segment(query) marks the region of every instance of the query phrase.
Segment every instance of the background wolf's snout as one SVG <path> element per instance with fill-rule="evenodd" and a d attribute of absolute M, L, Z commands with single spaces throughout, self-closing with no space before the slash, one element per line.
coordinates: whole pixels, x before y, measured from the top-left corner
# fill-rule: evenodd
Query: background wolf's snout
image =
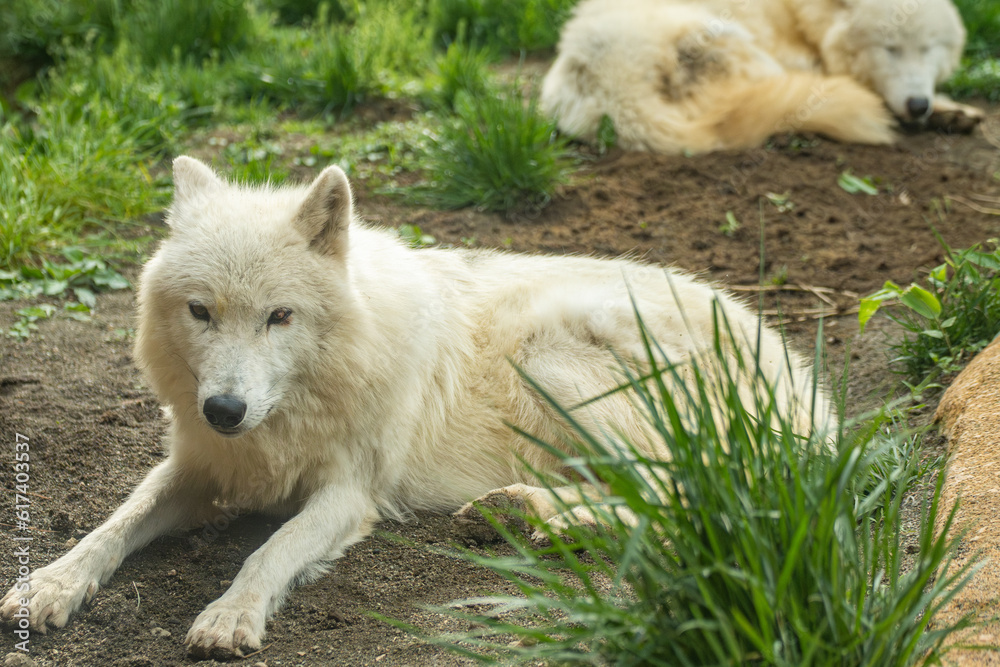
<path fill-rule="evenodd" d="M 913 120 L 922 120 L 930 111 L 930 101 L 925 97 L 909 97 L 906 102 L 907 110 Z"/>
<path fill-rule="evenodd" d="M 205 402 L 203 409 L 204 416 L 212 427 L 223 429 L 233 429 L 241 423 L 246 412 L 246 403 L 232 395 L 224 394 L 210 397 Z"/>

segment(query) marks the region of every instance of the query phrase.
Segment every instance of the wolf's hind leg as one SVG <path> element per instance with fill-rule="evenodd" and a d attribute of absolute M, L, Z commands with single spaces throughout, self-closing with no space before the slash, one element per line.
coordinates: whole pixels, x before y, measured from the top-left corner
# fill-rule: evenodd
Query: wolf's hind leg
<path fill-rule="evenodd" d="M 530 532 L 532 541 L 541 542 L 549 537 L 541 528 L 532 530 L 521 517 L 525 515 L 536 517 L 546 523 L 556 534 L 563 534 L 571 525 L 596 526 L 604 522 L 600 516 L 605 511 L 612 511 L 611 507 L 601 503 L 602 493 L 590 485 L 555 487 L 550 489 L 522 484 L 514 484 L 490 492 L 465 505 L 454 514 L 456 520 L 470 537 L 481 542 L 495 541 L 499 536 L 491 524 L 485 518 L 481 510 L 484 509 L 508 529 L 526 534 Z M 635 518 L 631 511 L 625 508 L 614 508 L 614 512 L 620 520 L 629 525 L 634 525 Z"/>

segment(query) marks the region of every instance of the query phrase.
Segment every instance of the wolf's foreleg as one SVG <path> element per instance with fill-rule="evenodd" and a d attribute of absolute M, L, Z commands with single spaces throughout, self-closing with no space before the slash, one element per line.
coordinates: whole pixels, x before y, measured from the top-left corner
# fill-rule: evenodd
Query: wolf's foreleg
<path fill-rule="evenodd" d="M 28 608 L 31 627 L 44 633 L 48 626 L 61 628 L 85 600 L 89 601 L 100 587 L 107 582 L 127 555 L 159 536 L 183 524 L 197 510 L 208 501 L 185 484 L 182 475 L 170 459 L 153 469 L 117 511 L 103 524 L 84 538 L 66 554 L 49 565 L 31 573 L 27 581 L 18 580 L 0 602 L 0 618 L 9 621 L 24 607 Z"/>
<path fill-rule="evenodd" d="M 196 618 L 186 638 L 190 652 L 198 657 L 218 654 L 242 656 L 244 650 L 257 650 L 265 633 L 265 620 L 280 604 L 295 581 L 321 572 L 324 564 L 340 556 L 347 547 L 366 536 L 377 518 L 377 512 L 369 496 L 356 486 L 346 482 L 326 486 L 309 498 L 301 512 L 287 521 L 269 540 L 248 558 L 226 593 L 212 603 Z"/>

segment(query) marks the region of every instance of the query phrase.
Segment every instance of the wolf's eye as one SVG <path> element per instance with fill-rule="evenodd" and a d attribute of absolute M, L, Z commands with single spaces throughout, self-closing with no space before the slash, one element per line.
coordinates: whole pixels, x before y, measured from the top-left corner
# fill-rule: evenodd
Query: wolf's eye
<path fill-rule="evenodd" d="M 282 325 L 289 324 L 291 320 L 292 310 L 287 308 L 276 308 L 270 315 L 267 322 L 268 325 Z"/>
<path fill-rule="evenodd" d="M 209 321 L 211 318 L 207 308 L 198 302 L 189 302 L 189 309 L 193 317 L 202 321 Z"/>

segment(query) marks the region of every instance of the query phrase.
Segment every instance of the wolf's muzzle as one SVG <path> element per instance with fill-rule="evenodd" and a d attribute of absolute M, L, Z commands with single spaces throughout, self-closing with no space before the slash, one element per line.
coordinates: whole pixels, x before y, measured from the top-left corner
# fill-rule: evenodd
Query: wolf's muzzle
<path fill-rule="evenodd" d="M 210 426 L 222 432 L 232 432 L 243 420 L 247 407 L 245 402 L 232 395 L 223 394 L 210 397 L 204 402 L 203 413 Z"/>

